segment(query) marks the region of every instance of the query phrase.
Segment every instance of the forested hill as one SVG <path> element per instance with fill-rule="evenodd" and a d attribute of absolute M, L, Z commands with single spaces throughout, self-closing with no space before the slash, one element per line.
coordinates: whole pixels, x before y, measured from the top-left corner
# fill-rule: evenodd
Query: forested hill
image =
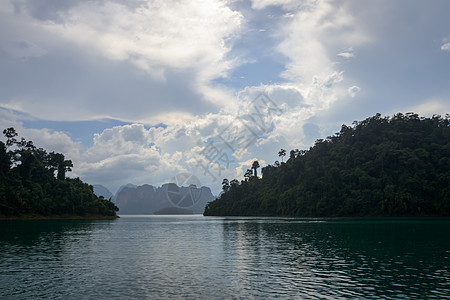
<path fill-rule="evenodd" d="M 203 215 L 255 216 L 300 216 L 305 217 L 328 216 L 450 216 L 450 115 L 424 118 L 412 113 L 404 114 L 399 113 L 391 117 L 383 117 L 379 114 L 360 122 L 354 122 L 352 126 L 343 125 L 340 132 L 323 140 L 317 140 L 314 146 L 307 151 L 291 150 L 288 162 L 262 168 L 262 178 L 256 177 L 249 169 L 246 174 L 247 179 L 240 182 L 234 179 L 230 184 L 224 179 L 224 191 L 219 198 L 207 205 Z"/>
<path fill-rule="evenodd" d="M 66 160 L 63 154 L 51 152 L 47 153 L 44 149 L 35 147 L 33 142 L 22 139 L 18 140 L 16 131 L 12 127 L 3 131 L 7 139 L 6 143 L 0 141 L 0 218 L 47 217 L 117 217 L 116 212 L 118 208 L 109 200 L 96 196 L 93 192 L 93 187 L 83 182 L 78 178 L 66 178 L 66 172 L 70 171 L 73 166 L 71 160 Z"/>

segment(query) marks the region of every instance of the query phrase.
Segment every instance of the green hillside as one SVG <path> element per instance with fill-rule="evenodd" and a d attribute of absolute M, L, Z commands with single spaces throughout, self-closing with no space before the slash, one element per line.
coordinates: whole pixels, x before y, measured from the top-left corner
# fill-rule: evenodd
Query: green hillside
<path fill-rule="evenodd" d="M 307 217 L 330 216 L 450 216 L 450 115 L 424 118 L 412 113 L 403 114 L 399 113 L 391 117 L 383 117 L 379 114 L 360 122 L 354 122 L 352 126 L 343 125 L 340 132 L 323 140 L 317 140 L 314 146 L 307 150 L 294 150 L 288 153 L 289 159 L 284 163 L 277 163 L 262 168 L 262 178 L 255 177 L 255 172 L 247 170 L 245 181 L 224 180 L 224 191 L 219 198 L 207 205 L 204 215 L 256 216 L 301 216 Z M 280 151 L 280 156 L 287 152 Z"/>

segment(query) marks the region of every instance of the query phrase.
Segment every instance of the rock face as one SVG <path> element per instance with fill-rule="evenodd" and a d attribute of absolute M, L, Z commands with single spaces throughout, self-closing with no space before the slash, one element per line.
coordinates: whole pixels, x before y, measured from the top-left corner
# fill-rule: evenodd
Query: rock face
<path fill-rule="evenodd" d="M 119 214 L 152 214 L 164 208 L 173 207 L 186 209 L 191 211 L 196 214 L 202 214 L 207 203 L 215 199 L 208 187 L 197 188 L 196 186 L 192 185 L 188 187 L 179 187 L 173 183 L 168 183 L 156 188 L 151 185 L 145 185 L 134 187 L 130 186 L 122 188 L 114 197 L 115 203 L 119 208 Z"/>

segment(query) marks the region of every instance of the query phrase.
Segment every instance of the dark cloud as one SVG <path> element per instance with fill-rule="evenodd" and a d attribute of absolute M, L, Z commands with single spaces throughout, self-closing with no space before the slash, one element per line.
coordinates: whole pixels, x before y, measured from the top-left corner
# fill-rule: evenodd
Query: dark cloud
<path fill-rule="evenodd" d="M 60 0 L 42 0 L 38 1 L 28 0 L 23 1 L 14 1 L 12 2 L 17 13 L 28 12 L 32 16 L 37 19 L 47 21 L 52 21 L 58 23 L 64 22 L 64 18 L 62 18 L 61 13 L 65 12 L 78 3 L 84 1 Z"/>
<path fill-rule="evenodd" d="M 0 89 L 0 97 L 3 103 L 7 99 L 16 99 L 8 104 L 17 103 L 18 99 L 22 99 L 22 110 L 40 118 L 51 120 L 82 120 L 91 119 L 97 116 L 107 117 L 129 121 L 140 120 L 171 112 L 182 112 L 197 115 L 217 110 L 218 108 L 193 89 L 194 85 L 193 70 L 176 70 L 166 69 L 164 81 L 155 80 L 146 72 L 137 68 L 132 64 L 125 62 L 116 62 L 98 57 L 86 59 L 79 54 L 66 49 L 64 53 L 49 55 L 37 59 L 26 61 L 4 61 L 0 60 L 2 89 Z"/>
<path fill-rule="evenodd" d="M 22 1 L 12 1 L 12 2 L 17 13 L 27 12 L 33 17 L 40 20 L 45 21 L 51 21 L 57 23 L 64 23 L 66 14 L 70 9 L 74 7 L 83 3 L 91 3 L 96 2 L 101 4 L 107 2 L 116 2 L 126 6 L 130 8 L 130 9 L 134 9 L 144 4 L 147 1 L 141 0 L 129 0 L 125 1 L 119 0 L 67 0 L 24 0 Z"/>

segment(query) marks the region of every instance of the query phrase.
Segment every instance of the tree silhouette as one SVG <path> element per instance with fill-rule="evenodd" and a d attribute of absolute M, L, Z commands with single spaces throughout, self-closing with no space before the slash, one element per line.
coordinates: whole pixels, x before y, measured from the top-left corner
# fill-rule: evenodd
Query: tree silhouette
<path fill-rule="evenodd" d="M 282 162 L 283 162 L 283 158 L 286 154 L 286 150 L 285 149 L 281 149 L 278 153 L 278 156 L 281 157 Z"/>
<path fill-rule="evenodd" d="M 74 216 L 107 216 L 114 217 L 118 209 L 111 201 L 95 195 L 91 186 L 82 182 L 79 178 L 73 179 L 65 177 L 65 173 L 73 167 L 72 161 L 65 159 L 63 153 L 47 153 L 44 149 L 35 147 L 32 141 L 27 141 L 23 138 L 18 138 L 15 129 L 11 127 L 2 131 L 7 139 L 6 143 L 0 141 L 0 216 L 25 216 L 29 215 L 46 216 Z M 57 173 L 55 179 L 55 170 Z"/>
<path fill-rule="evenodd" d="M 234 179 L 230 181 L 230 187 L 234 187 L 238 185 L 239 185 L 239 181 L 236 179 Z"/>
<path fill-rule="evenodd" d="M 257 175 L 257 170 L 260 166 L 258 161 L 254 161 L 252 165 L 252 169 L 254 170 L 254 176 L 255 178 L 259 177 Z"/>
<path fill-rule="evenodd" d="M 229 180 L 226 177 L 224 180 L 223 178 L 222 184 L 222 188 L 223 192 L 227 192 L 229 190 L 230 186 Z"/>
<path fill-rule="evenodd" d="M 5 135 L 7 139 L 6 146 L 11 146 L 16 143 L 17 143 L 17 139 L 15 138 L 18 134 L 17 133 L 13 127 L 11 127 L 3 130 L 3 134 Z"/>
<path fill-rule="evenodd" d="M 290 156 L 289 159 L 295 159 L 296 155 L 296 151 L 295 150 L 291 150 L 290 152 Z"/>
<path fill-rule="evenodd" d="M 263 216 L 288 216 L 307 217 L 330 216 L 450 216 L 450 151 L 450 114 L 443 117 L 436 115 L 431 118 L 424 118 L 412 113 L 383 117 L 379 114 L 361 121 L 355 121 L 352 126 L 343 125 L 339 133 L 319 140 L 308 150 L 294 150 L 295 159 L 290 159 L 280 167 L 265 166 L 262 171 L 262 178 L 253 177 L 245 184 L 236 186 L 231 193 L 224 193 L 216 200 L 209 203 L 204 215 Z"/>
<path fill-rule="evenodd" d="M 251 177 L 253 173 L 251 169 L 247 169 L 244 175 L 244 176 L 246 179 L 244 180 L 248 181 L 250 177 Z"/>
<path fill-rule="evenodd" d="M 49 168 L 54 172 L 56 169 L 57 173 L 57 179 L 62 180 L 66 179 L 65 178 L 65 173 L 72 170 L 73 165 L 71 160 L 65 160 L 64 154 L 52 152 L 48 154 L 49 158 L 48 159 Z"/>

